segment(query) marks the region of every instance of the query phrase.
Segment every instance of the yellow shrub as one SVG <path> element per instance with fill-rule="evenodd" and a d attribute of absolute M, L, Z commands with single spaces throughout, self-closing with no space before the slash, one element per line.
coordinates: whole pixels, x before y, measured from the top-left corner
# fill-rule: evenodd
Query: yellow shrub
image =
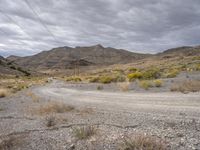
<path fill-rule="evenodd" d="M 171 70 L 165 74 L 165 77 L 169 78 L 173 78 L 177 76 L 179 74 L 179 70 L 175 69 L 173 69 Z"/>
<path fill-rule="evenodd" d="M 157 87 L 161 87 L 163 85 L 163 81 L 159 80 L 155 80 L 153 81 L 156 88 Z"/>
<path fill-rule="evenodd" d="M 113 78 L 109 76 L 101 76 L 103 77 L 99 77 L 99 82 L 102 83 L 107 84 L 112 82 L 113 80 Z"/>
<path fill-rule="evenodd" d="M 127 76 L 130 82 L 131 81 L 135 81 L 133 80 L 142 78 L 142 73 L 140 72 L 137 72 L 133 73 L 128 74 L 128 76 Z"/>
<path fill-rule="evenodd" d="M 147 90 L 151 87 L 153 87 L 153 85 L 151 81 L 144 80 L 139 82 L 139 86 L 144 89 Z"/>
<path fill-rule="evenodd" d="M 81 78 L 77 77 L 70 77 L 65 80 L 68 81 L 81 82 L 82 81 Z"/>
<path fill-rule="evenodd" d="M 128 69 L 130 72 L 134 72 L 138 71 L 138 69 L 133 67 L 132 67 Z"/>

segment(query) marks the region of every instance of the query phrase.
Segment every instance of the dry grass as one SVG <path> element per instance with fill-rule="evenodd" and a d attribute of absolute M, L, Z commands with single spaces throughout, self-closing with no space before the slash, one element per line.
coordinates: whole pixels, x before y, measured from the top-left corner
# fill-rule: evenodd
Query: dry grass
<path fill-rule="evenodd" d="M 121 83 L 117 83 L 117 85 L 121 91 L 125 91 L 124 92 L 129 90 L 130 84 L 129 82 L 119 82 Z"/>
<path fill-rule="evenodd" d="M 84 126 L 86 127 L 75 128 L 73 129 L 73 133 L 76 138 L 80 140 L 85 139 L 87 139 L 96 134 L 97 130 L 94 126 Z"/>
<path fill-rule="evenodd" d="M 71 111 L 75 109 L 73 106 L 67 105 L 63 103 L 59 102 L 51 102 L 47 103 L 39 107 L 40 108 L 35 110 L 36 112 L 37 113 L 41 115 L 45 114 L 56 113 L 63 113 Z"/>
<path fill-rule="evenodd" d="M 7 89 L 0 89 L 0 98 L 6 97 L 9 93 Z"/>
<path fill-rule="evenodd" d="M 27 96 L 31 97 L 33 102 L 37 102 L 38 103 L 40 99 L 40 98 L 33 93 L 31 92 L 27 92 Z"/>
<path fill-rule="evenodd" d="M 167 150 L 167 147 L 164 142 L 159 139 L 155 138 L 151 136 L 141 135 L 136 135 L 133 137 L 128 137 L 124 139 L 123 143 L 119 146 L 119 150 Z"/>
<path fill-rule="evenodd" d="M 45 123 L 47 127 L 51 127 L 56 125 L 56 120 L 55 116 L 51 115 L 49 117 L 48 115 L 45 119 Z"/>
<path fill-rule="evenodd" d="M 22 144 L 23 140 L 24 137 L 22 136 L 8 136 L 2 139 L 0 139 L 0 150 L 6 150 L 19 149 L 19 146 Z"/>
<path fill-rule="evenodd" d="M 182 82 L 184 83 L 174 83 L 174 86 L 173 84 L 170 90 L 173 91 L 178 91 L 183 93 L 192 92 L 196 92 L 200 91 L 200 81 L 198 80 L 188 80 L 186 81 Z"/>

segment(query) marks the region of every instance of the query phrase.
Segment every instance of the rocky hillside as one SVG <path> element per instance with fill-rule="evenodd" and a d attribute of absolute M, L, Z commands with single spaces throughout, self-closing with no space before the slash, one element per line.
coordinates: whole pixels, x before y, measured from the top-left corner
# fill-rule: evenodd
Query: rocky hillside
<path fill-rule="evenodd" d="M 105 65 L 120 64 L 129 63 L 146 57 L 150 55 L 134 53 L 120 49 L 109 48 L 106 48 L 100 45 L 94 45 L 96 46 L 86 47 L 77 47 L 73 48 L 69 47 L 63 47 L 55 48 L 49 51 L 44 51 L 38 54 L 32 56 L 24 57 L 18 57 L 14 56 L 8 57 L 8 59 L 14 62 L 23 67 L 27 67 L 31 69 L 64 69 L 71 68 L 76 64 L 80 65 L 81 66 L 89 66 L 94 65 L 92 66 L 101 65 Z"/>
<path fill-rule="evenodd" d="M 0 76 L 3 75 L 24 75 L 28 76 L 31 74 L 26 70 L 24 70 L 24 69 L 20 67 L 16 64 L 15 63 L 10 61 L 10 60 L 5 59 L 4 57 L 0 56 Z"/>
<path fill-rule="evenodd" d="M 193 47 L 185 46 L 183 47 L 173 48 L 165 51 L 161 53 L 157 54 L 158 56 L 169 57 L 184 56 L 200 56 L 200 46 Z"/>

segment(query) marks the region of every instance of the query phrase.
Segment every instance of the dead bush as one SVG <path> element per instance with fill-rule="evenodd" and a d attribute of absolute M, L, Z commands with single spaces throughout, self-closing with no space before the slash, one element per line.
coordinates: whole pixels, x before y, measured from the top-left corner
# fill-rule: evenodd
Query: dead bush
<path fill-rule="evenodd" d="M 122 144 L 120 144 L 119 149 L 120 150 L 167 150 L 167 147 L 165 143 L 161 140 L 157 138 L 151 136 L 143 135 L 136 135 L 133 137 L 128 137 L 124 138 Z"/>
<path fill-rule="evenodd" d="M 25 137 L 21 136 L 7 136 L 1 139 L 0 140 L 0 150 L 7 150 L 16 149 L 17 148 L 18 149 L 20 145 L 21 143 L 22 145 L 23 139 Z"/>
<path fill-rule="evenodd" d="M 176 91 L 184 93 L 191 92 L 196 92 L 200 91 L 200 81 L 196 80 L 186 80 L 188 81 L 184 81 L 181 83 L 175 83 L 171 86 L 170 90 L 172 91 Z"/>
<path fill-rule="evenodd" d="M 67 105 L 63 103 L 59 102 L 50 102 L 48 103 L 43 105 L 39 107 L 40 108 L 36 110 L 37 112 L 38 113 L 42 115 L 43 114 L 58 113 L 62 113 L 71 111 L 75 109 L 73 106 Z"/>
<path fill-rule="evenodd" d="M 81 127 L 75 128 L 73 129 L 73 133 L 76 138 L 80 140 L 85 139 L 87 139 L 96 134 L 97 130 L 94 126 L 84 126 L 86 127 Z"/>
<path fill-rule="evenodd" d="M 47 127 L 51 127 L 55 125 L 56 125 L 56 120 L 55 116 L 51 115 L 49 117 L 48 115 L 45 119 L 45 123 Z"/>
<path fill-rule="evenodd" d="M 129 82 L 120 82 L 122 83 L 117 83 L 117 85 L 121 91 L 125 91 L 124 92 L 129 90 L 130 84 Z"/>
<path fill-rule="evenodd" d="M 8 94 L 9 93 L 7 89 L 0 89 L 0 98 L 6 97 Z"/>

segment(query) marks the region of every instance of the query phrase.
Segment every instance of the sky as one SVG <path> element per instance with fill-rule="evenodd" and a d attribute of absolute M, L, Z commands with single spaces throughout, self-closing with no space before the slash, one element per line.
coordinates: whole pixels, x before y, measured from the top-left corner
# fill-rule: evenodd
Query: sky
<path fill-rule="evenodd" d="M 141 53 L 156 53 L 171 48 L 182 46 L 187 46 L 200 45 L 200 0 L 0 0 L 0 55 L 5 56 L 14 55 L 23 56 L 35 54 L 44 50 L 49 50 L 56 47 L 68 46 L 72 47 L 81 46 L 87 46 L 99 44 L 103 45 L 105 47 L 113 47 Z"/>

